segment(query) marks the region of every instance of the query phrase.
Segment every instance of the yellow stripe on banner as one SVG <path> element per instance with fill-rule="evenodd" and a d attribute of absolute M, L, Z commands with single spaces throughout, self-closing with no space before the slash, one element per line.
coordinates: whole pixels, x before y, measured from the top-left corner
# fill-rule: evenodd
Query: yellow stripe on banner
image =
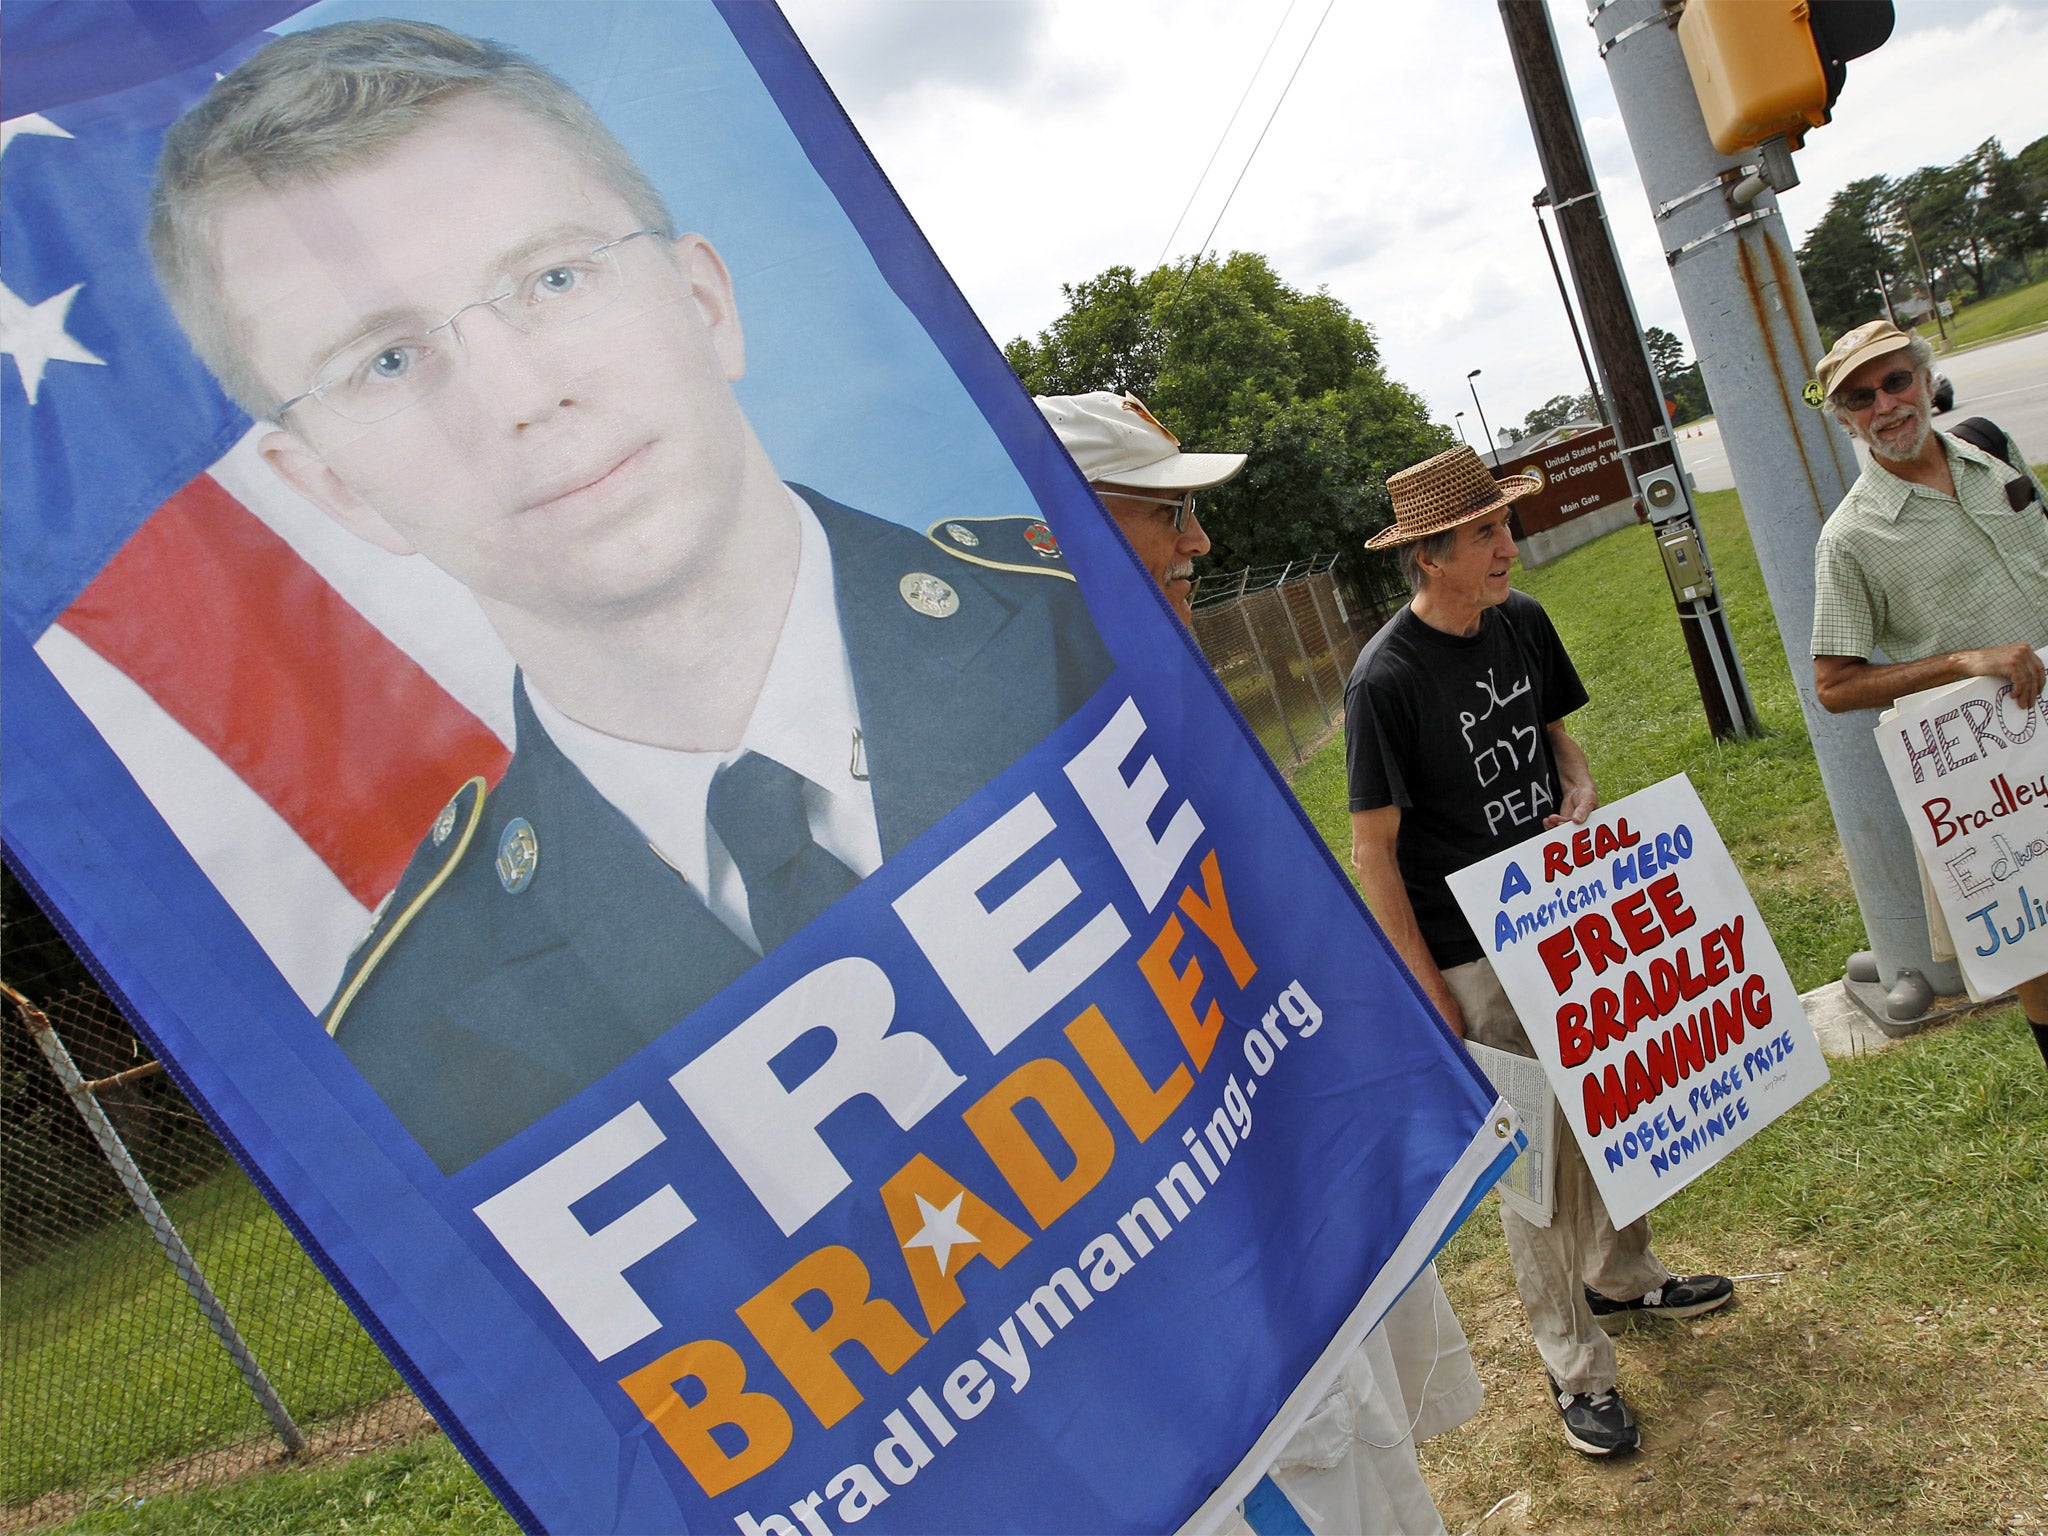
<path fill-rule="evenodd" d="M 484 777 L 478 774 L 467 781 L 462 789 L 476 788 L 477 794 L 471 813 L 453 852 L 421 891 L 408 905 L 380 940 L 355 975 L 331 1011 L 325 1027 L 329 1036 L 336 1036 L 343 1016 L 377 966 L 423 906 L 438 890 L 461 861 L 480 822 L 488 791 Z"/>

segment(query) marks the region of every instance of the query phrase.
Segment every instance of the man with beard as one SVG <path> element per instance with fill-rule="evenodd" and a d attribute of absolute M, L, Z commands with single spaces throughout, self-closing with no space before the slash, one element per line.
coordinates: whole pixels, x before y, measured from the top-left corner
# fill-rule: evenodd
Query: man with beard
<path fill-rule="evenodd" d="M 1931 424 L 1931 348 L 1882 319 L 1849 331 L 1819 363 L 1815 376 L 1833 414 L 1870 453 L 1869 464 L 1822 528 L 1816 552 L 1816 599 L 1812 642 L 1817 696 L 1831 712 L 1887 707 L 1900 697 L 1970 677 L 2005 678 L 2019 707 L 2029 708 L 2042 693 L 2045 669 L 2038 651 L 2048 645 L 2048 522 L 2041 489 L 2016 450 L 2010 465 Z M 2048 975 L 2017 989 L 2037 1042 L 2048 1059 Z"/>

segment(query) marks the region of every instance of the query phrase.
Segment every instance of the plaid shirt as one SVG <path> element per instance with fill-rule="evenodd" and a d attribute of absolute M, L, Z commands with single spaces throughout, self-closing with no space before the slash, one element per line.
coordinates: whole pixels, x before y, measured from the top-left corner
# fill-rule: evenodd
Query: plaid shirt
<path fill-rule="evenodd" d="M 1811 654 L 1865 659 L 1880 645 L 1891 662 L 1907 662 L 1950 651 L 2023 641 L 2037 648 L 2048 646 L 2048 520 L 2037 481 L 2035 501 L 2015 513 L 2006 497 L 2005 484 L 2019 473 L 1967 443 L 1941 432 L 1958 496 L 1950 497 L 1898 477 L 1873 458 L 1821 530 L 1815 558 L 1817 588 Z"/>

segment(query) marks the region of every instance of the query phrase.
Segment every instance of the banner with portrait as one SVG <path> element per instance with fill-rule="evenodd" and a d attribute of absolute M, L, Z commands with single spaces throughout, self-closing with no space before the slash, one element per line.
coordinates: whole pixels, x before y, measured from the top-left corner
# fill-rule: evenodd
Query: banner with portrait
<path fill-rule="evenodd" d="M 1516 1150 L 1513 1120 L 1420 996 L 1171 613 L 943 271 L 778 13 L 758 5 L 202 4 L 9 6 L 5 42 L 5 854 L 513 1516 L 530 1530 L 840 1531 L 882 1506 L 887 1529 L 1205 1529 L 1239 1502 L 1357 1344 Z"/>

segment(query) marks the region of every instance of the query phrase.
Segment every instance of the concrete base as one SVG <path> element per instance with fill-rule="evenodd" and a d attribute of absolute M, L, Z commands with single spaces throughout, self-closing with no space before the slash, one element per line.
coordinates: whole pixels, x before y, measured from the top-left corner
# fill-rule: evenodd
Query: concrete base
<path fill-rule="evenodd" d="M 1518 552 L 1524 566 L 1533 568 L 1544 564 L 1584 544 L 1622 527 L 1636 523 L 1633 500 L 1622 500 L 1575 517 L 1555 527 L 1518 540 Z"/>
<path fill-rule="evenodd" d="M 2011 995 L 1976 1005 L 1961 996 L 1937 998 L 1935 1009 L 1918 1020 L 1894 1021 L 1884 1017 L 1886 993 L 1875 985 L 1844 982 L 1830 982 L 1801 996 L 1801 1002 L 1825 1057 L 1848 1058 L 1876 1053 L 1921 1030 L 1968 1012 L 2003 1006 L 2011 1001 Z M 1868 991 L 1868 1002 L 1856 993 Z M 1906 1033 L 1893 1034 L 1904 1023 Z"/>

